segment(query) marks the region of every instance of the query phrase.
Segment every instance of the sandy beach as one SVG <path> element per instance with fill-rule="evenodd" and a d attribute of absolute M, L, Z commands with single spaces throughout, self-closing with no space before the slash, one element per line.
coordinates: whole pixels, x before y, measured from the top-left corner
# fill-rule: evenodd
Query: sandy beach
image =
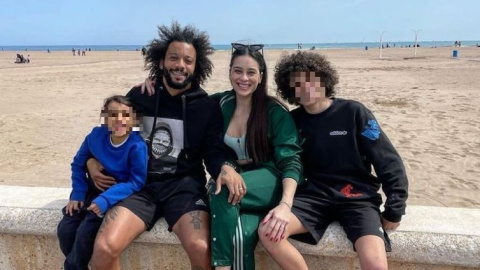
<path fill-rule="evenodd" d="M 380 124 L 404 159 L 410 183 L 410 193 L 409 204 L 438 206 L 480 208 L 480 102 L 480 48 L 446 48 L 419 48 L 415 59 L 413 48 L 389 48 L 383 50 L 383 58 L 379 59 L 378 49 L 319 50 L 315 51 L 324 54 L 338 68 L 340 79 L 337 96 L 357 100 L 368 106 L 375 114 Z M 0 58 L 0 176 L 0 185 L 70 187 L 70 163 L 84 137 L 99 121 L 100 108 L 105 97 L 114 94 L 124 94 L 135 84 L 143 81 L 147 74 L 143 69 L 143 60 L 139 52 L 87 52 L 86 56 L 72 56 L 72 52 L 16 52 L 0 51 Z M 229 51 L 218 51 L 212 57 L 215 67 L 214 72 L 205 87 L 211 93 L 231 88 L 228 78 Z M 269 71 L 269 89 L 274 95 L 273 69 L 278 58 L 289 51 L 274 51 L 266 50 L 265 55 Z M 30 54 L 31 64 L 13 64 L 16 53 Z M 458 49 L 459 58 L 452 58 L 453 49 Z"/>

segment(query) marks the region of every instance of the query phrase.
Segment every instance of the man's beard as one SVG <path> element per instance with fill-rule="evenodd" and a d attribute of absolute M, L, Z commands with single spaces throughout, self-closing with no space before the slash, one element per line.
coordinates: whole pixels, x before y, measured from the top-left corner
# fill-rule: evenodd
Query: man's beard
<path fill-rule="evenodd" d="M 175 82 L 170 75 L 169 71 L 168 70 L 164 68 L 163 71 L 163 76 L 166 80 L 167 85 L 172 88 L 178 90 L 183 90 L 191 83 L 193 79 L 193 75 L 187 75 L 187 76 L 183 82 Z"/>

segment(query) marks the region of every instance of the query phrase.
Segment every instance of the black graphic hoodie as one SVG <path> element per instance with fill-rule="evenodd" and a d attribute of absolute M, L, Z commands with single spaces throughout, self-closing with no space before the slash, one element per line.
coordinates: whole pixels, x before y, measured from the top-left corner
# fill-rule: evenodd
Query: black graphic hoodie
<path fill-rule="evenodd" d="M 149 158 L 147 183 L 162 181 L 178 177 L 191 176 L 206 183 L 204 163 L 209 173 L 212 177 L 217 178 L 223 162 L 226 161 L 222 135 L 223 129 L 223 121 L 220 108 L 217 102 L 208 97 L 207 93 L 199 86 L 192 83 L 192 87 L 181 94 L 172 97 L 161 83 L 157 83 L 155 95 L 149 97 L 147 93 L 141 94 L 140 87 L 134 87 L 128 92 L 127 96 L 131 101 L 134 109 L 140 117 L 140 133 L 149 146 Z"/>
<path fill-rule="evenodd" d="M 408 194 L 408 182 L 405 169 L 401 158 L 388 138 L 378 124 L 372 113 L 361 103 L 354 101 L 334 98 L 330 107 L 318 114 L 308 114 L 302 106 L 292 111 L 292 115 L 299 131 L 300 142 L 303 150 L 302 159 L 304 166 L 304 173 L 307 181 L 303 190 L 316 198 L 338 203 L 347 203 L 351 201 L 370 201 L 379 205 L 383 202 L 378 192 L 381 186 L 386 196 L 385 210 L 382 214 L 386 219 L 392 222 L 399 222 L 405 213 L 406 201 Z M 372 174 L 372 165 L 375 171 L 376 175 Z"/>

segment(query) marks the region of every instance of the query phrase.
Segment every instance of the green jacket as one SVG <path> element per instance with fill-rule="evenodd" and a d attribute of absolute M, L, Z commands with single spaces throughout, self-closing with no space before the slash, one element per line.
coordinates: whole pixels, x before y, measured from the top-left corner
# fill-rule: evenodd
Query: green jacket
<path fill-rule="evenodd" d="M 268 128 L 267 133 L 268 141 L 273 150 L 273 155 L 268 161 L 259 163 L 257 167 L 264 167 L 278 173 L 282 179 L 287 178 L 292 178 L 299 184 L 303 181 L 302 172 L 302 165 L 300 160 L 301 148 L 299 145 L 298 136 L 295 124 L 288 110 L 282 105 L 276 102 L 272 101 L 268 103 L 268 115 L 267 122 Z M 225 134 L 230 122 L 236 106 L 236 96 L 234 90 L 216 93 L 209 97 L 219 102 L 221 108 L 224 121 L 224 134 Z M 236 156 L 230 156 L 231 161 L 236 160 Z"/>

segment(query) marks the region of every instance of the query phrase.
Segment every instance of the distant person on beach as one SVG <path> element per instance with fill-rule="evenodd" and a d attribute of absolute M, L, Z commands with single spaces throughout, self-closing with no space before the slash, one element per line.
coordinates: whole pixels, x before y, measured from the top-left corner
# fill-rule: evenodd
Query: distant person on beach
<path fill-rule="evenodd" d="M 141 50 L 142 56 L 145 56 L 147 51 L 145 47 L 143 46 Z"/>
<path fill-rule="evenodd" d="M 18 55 L 17 53 L 16 58 L 14 63 L 23 63 L 23 55 L 22 57 L 19 53 Z"/>
<path fill-rule="evenodd" d="M 72 53 L 74 57 L 75 55 L 76 50 L 73 48 L 72 49 Z"/>
<path fill-rule="evenodd" d="M 23 55 L 24 54 L 17 54 L 16 58 L 14 63 L 28 63 L 30 61 L 29 56 L 29 54 L 26 59 Z"/>
<path fill-rule="evenodd" d="M 406 173 L 402 160 L 373 115 L 365 106 L 358 102 L 334 97 L 338 77 L 336 71 L 324 56 L 310 52 L 298 52 L 279 59 L 275 68 L 275 80 L 277 87 L 277 93 L 291 104 L 300 106 L 291 112 L 296 124 L 303 150 L 302 158 L 306 185 L 298 187 L 293 202 L 289 225 L 274 232 L 282 236 L 280 240 L 272 239 L 271 228 L 265 224 L 269 219 L 265 219 L 259 229 L 259 237 L 264 247 L 282 269 L 308 269 L 305 260 L 295 247 L 284 238 L 290 237 L 313 245 L 318 243 L 331 222 L 338 221 L 345 231 L 359 257 L 361 269 L 388 269 L 386 252 L 390 251 L 390 241 L 385 230 L 397 229 L 405 212 L 408 184 Z M 385 210 L 381 212 L 382 197 L 378 192 L 381 187 L 386 195 Z M 372 165 L 375 170 L 375 175 L 371 173 Z"/>
<path fill-rule="evenodd" d="M 129 100 L 123 96 L 116 95 L 106 99 L 103 106 L 101 115 L 104 123 L 99 127 L 95 127 L 85 139 L 73 160 L 71 165 L 72 171 L 72 190 L 68 204 L 62 209 L 63 217 L 58 226 L 57 233 L 62 251 L 65 256 L 64 266 L 65 270 L 77 269 L 82 270 L 87 269 L 93 250 L 95 237 L 106 212 L 118 202 L 137 192 L 144 187 L 147 173 L 147 147 L 144 141 L 137 132 L 132 132 L 132 128 L 136 125 L 136 117 Z M 98 189 L 94 186 L 90 177 L 86 175 L 85 164 L 92 155 L 103 165 L 103 172 L 117 179 L 118 183 L 103 191 Z"/>
<path fill-rule="evenodd" d="M 149 162 L 146 188 L 122 201 L 109 211 L 97 236 L 92 261 L 92 269 L 120 269 L 120 256 L 130 243 L 146 230 L 151 230 L 160 217 L 165 217 L 169 231 L 173 231 L 179 239 L 187 254 L 192 269 L 210 269 L 210 230 L 209 211 L 204 164 L 212 178 L 238 179 L 240 177 L 232 165 L 227 162 L 221 137 L 223 122 L 219 105 L 208 97 L 207 93 L 200 87 L 212 73 L 213 65 L 209 57 L 214 51 L 207 34 L 190 25 L 182 27 L 177 21 L 170 26 L 159 26 L 159 37 L 150 43 L 145 58 L 145 66 L 150 72 L 150 76 L 158 78 L 155 88 L 155 95 L 142 94 L 140 86 L 132 88 L 128 94 L 133 106 L 142 116 L 142 137 L 146 140 L 149 147 Z M 114 179 L 100 173 L 101 164 L 95 159 L 90 159 L 87 163 L 88 170 L 96 185 L 101 188 L 109 186 Z"/>

